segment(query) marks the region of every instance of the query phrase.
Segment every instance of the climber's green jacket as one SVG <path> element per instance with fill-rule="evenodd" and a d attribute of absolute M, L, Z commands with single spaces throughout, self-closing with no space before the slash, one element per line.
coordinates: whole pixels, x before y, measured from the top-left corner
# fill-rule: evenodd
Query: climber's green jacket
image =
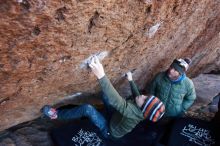
<path fill-rule="evenodd" d="M 110 122 L 110 131 L 111 135 L 115 138 L 119 138 L 123 136 L 132 130 L 140 121 L 144 120 L 143 114 L 140 108 L 139 108 L 134 100 L 126 100 L 118 94 L 118 93 L 112 85 L 108 78 L 105 75 L 103 78 L 99 79 L 99 82 L 102 90 L 108 99 L 109 104 L 116 109 L 116 111 L 113 115 Z M 139 94 L 139 92 L 135 86 L 134 82 L 130 82 L 131 88 L 133 93 Z"/>

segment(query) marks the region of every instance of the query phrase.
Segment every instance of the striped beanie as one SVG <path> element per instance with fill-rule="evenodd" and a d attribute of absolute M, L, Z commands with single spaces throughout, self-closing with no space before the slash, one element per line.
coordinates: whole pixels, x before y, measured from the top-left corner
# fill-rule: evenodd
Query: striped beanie
<path fill-rule="evenodd" d="M 141 108 L 143 114 L 145 119 L 147 119 L 151 121 L 156 122 L 163 116 L 165 112 L 165 108 L 164 104 L 160 101 L 158 97 L 152 96 L 148 96 L 145 101 Z"/>

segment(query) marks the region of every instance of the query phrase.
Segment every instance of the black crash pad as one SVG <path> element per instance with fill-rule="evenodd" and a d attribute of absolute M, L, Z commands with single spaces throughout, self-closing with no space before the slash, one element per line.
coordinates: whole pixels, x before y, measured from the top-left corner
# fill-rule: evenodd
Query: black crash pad
<path fill-rule="evenodd" d="M 181 118 L 177 120 L 172 128 L 171 134 L 169 140 L 168 146 L 214 146 L 216 142 L 215 141 L 215 136 L 212 131 L 213 125 L 209 122 L 197 119 L 189 118 Z"/>
<path fill-rule="evenodd" d="M 73 122 L 66 124 L 65 125 L 51 130 L 51 134 L 53 141 L 55 144 L 55 146 L 106 146 L 135 146 L 143 146 L 150 145 L 146 139 L 146 136 L 145 131 L 143 128 L 143 124 L 139 124 L 134 130 L 122 138 L 121 139 L 113 140 L 108 140 L 102 137 L 100 132 L 97 127 L 94 126 L 89 120 L 85 119 L 84 119 L 79 122 L 77 122 L 73 121 Z"/>

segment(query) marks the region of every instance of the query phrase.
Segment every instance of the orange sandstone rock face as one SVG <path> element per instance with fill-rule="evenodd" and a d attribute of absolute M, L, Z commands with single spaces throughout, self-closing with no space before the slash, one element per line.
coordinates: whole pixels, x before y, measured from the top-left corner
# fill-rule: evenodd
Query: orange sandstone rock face
<path fill-rule="evenodd" d="M 128 84 L 122 77 L 123 73 L 131 69 L 135 69 L 134 73 L 134 77 L 140 88 L 143 89 L 156 73 L 166 69 L 174 58 L 185 56 L 192 57 L 192 66 L 189 72 L 189 76 L 195 76 L 202 72 L 207 72 L 215 69 L 219 69 L 220 63 L 220 2 L 211 0 L 166 0 L 162 1 L 158 0 L 130 0 L 126 1 L 120 0 L 9 0 L 11 1 L 0 0 L 0 114 L 0 131 L 19 123 L 33 119 L 40 115 L 39 109 L 46 104 L 55 104 L 71 98 L 76 103 L 86 98 L 75 98 L 81 94 L 94 94 L 99 91 L 98 84 L 95 78 L 86 67 L 86 63 L 92 54 L 97 54 L 102 60 L 107 74 L 116 88 L 123 96 L 128 94 Z"/>

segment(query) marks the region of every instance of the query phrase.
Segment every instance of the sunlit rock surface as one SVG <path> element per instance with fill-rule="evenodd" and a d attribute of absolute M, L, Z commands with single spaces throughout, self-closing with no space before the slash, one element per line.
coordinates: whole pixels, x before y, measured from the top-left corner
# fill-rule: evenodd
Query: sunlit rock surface
<path fill-rule="evenodd" d="M 55 104 L 65 102 L 70 99 L 75 103 L 79 103 L 89 100 L 82 95 L 96 94 L 99 90 L 98 83 L 95 78 L 86 67 L 86 63 L 92 54 L 99 54 L 107 74 L 116 88 L 123 95 L 127 95 L 128 84 L 122 77 L 125 72 L 132 69 L 134 70 L 134 77 L 140 88 L 143 89 L 156 73 L 166 69 L 175 57 L 187 56 L 192 58 L 192 66 L 189 72 L 189 76 L 194 77 L 203 72 L 209 72 L 213 70 L 219 70 L 220 64 L 220 0 L 165 0 L 161 1 L 153 0 L 128 0 L 126 1 L 118 0 L 8 0 L 0 0 L 0 122 L 0 131 L 22 122 L 34 119 L 40 115 L 39 109 L 46 104 Z"/>

